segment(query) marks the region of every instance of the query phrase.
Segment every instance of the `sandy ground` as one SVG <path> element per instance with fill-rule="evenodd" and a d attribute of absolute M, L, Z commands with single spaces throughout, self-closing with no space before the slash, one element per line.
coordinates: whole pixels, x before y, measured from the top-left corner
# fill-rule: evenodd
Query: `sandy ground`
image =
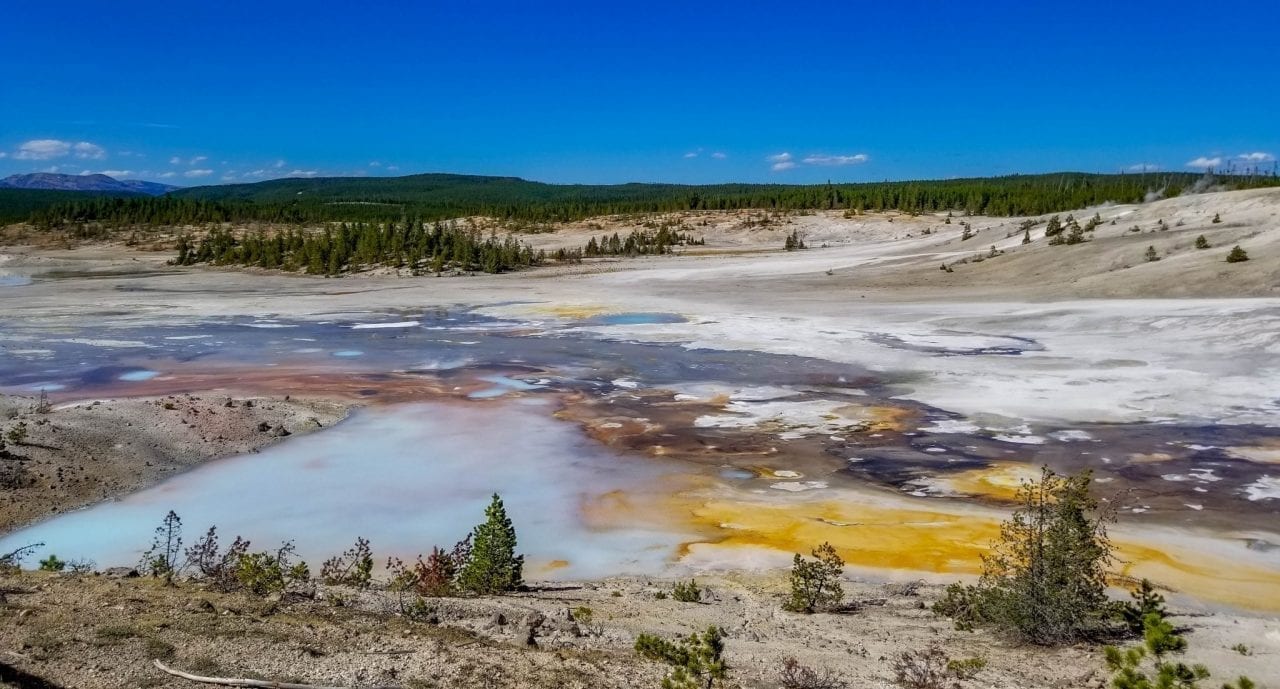
<path fill-rule="evenodd" d="M 7 432 L 23 424 L 28 433 L 21 443 L 9 442 L 0 466 L 9 480 L 0 503 L 0 534 L 40 519 L 132 492 L 213 458 L 254 452 L 289 435 L 306 433 L 332 425 L 345 416 L 348 405 L 327 400 L 238 398 L 212 393 L 158 398 L 100 400 L 52 405 L 48 413 L 37 413 L 38 398 L 0 396 L 0 428 Z"/>
<path fill-rule="evenodd" d="M 315 598 L 264 599 L 212 591 L 187 581 L 169 589 L 152 580 L 30 573 L 0 581 L 8 593 L 0 611 L 0 662 L 74 687 L 196 686 L 164 676 L 148 664 L 156 657 L 177 668 L 209 674 L 356 686 L 380 683 L 420 687 L 657 687 L 663 668 L 638 658 L 631 650 L 639 632 L 671 637 L 717 625 L 726 631 L 726 655 L 735 687 L 777 687 L 782 660 L 790 656 L 811 667 L 836 671 L 854 688 L 892 687 L 892 660 L 904 650 L 939 645 L 952 659 L 983 657 L 989 665 L 963 687 L 1001 689 L 1102 687 L 1106 683 L 1100 649 L 1081 645 L 1047 649 L 1001 641 L 988 634 L 960 632 L 925 609 L 940 592 L 932 586 L 907 594 L 902 587 L 847 583 L 847 598 L 861 604 L 851 613 L 803 615 L 781 611 L 784 578 L 715 578 L 699 581 L 707 589 L 701 604 L 658 599 L 674 582 L 618 578 L 496 598 L 436 600 L 423 620 L 414 621 L 401 616 L 393 593 L 322 588 Z M 1275 622 L 1207 616 L 1173 617 L 1177 623 L 1191 625 L 1189 659 L 1250 676 L 1264 688 L 1280 681 L 1280 629 Z M 1249 646 L 1250 656 L 1230 648 L 1238 644 Z M 535 646 L 526 645 L 532 626 Z"/>

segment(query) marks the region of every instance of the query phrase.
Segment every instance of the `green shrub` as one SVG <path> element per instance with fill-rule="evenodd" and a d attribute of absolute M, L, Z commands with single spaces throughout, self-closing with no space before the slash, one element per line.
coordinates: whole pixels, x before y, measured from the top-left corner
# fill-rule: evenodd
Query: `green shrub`
<path fill-rule="evenodd" d="M 24 422 L 20 422 L 6 433 L 7 440 L 15 445 L 24 445 L 28 436 L 28 425 Z"/>
<path fill-rule="evenodd" d="M 985 669 L 988 663 L 986 659 L 982 657 L 971 657 L 964 659 L 954 659 L 948 660 L 946 667 L 950 674 L 961 680 L 966 680 L 973 679 L 980 672 Z"/>
<path fill-rule="evenodd" d="M 695 633 L 671 643 L 654 635 L 640 634 L 635 645 L 636 652 L 647 659 L 660 661 L 670 665 L 672 669 L 662 682 L 662 689 L 708 689 L 723 684 L 727 677 L 729 668 L 722 658 L 724 647 L 723 630 L 713 625 L 701 634 Z"/>
<path fill-rule="evenodd" d="M 1091 473 L 1062 477 L 1045 468 L 1039 481 L 1024 483 L 1017 493 L 1021 506 L 1002 524 L 1000 537 L 983 558 L 983 573 L 978 585 L 953 584 L 933 607 L 935 613 L 953 618 L 959 629 L 987 626 L 1009 633 L 1027 642 L 1046 645 L 1092 639 L 1110 630 L 1115 607 L 1106 598 L 1106 570 L 1112 556 L 1112 546 L 1106 535 L 1104 519 L 1096 515 L 1098 503 L 1090 494 Z"/>
<path fill-rule="evenodd" d="M 517 540 L 516 532 L 499 495 L 495 493 L 486 511 L 486 522 L 477 526 L 473 531 L 470 556 L 458 574 L 458 585 L 462 590 L 481 595 L 500 593 L 517 589 L 522 583 L 523 556 L 515 555 Z"/>
<path fill-rule="evenodd" d="M 1169 660 L 1168 655 L 1182 653 L 1186 647 L 1186 641 L 1161 614 L 1152 612 L 1143 620 L 1143 643 L 1126 649 L 1108 646 L 1103 650 L 1107 666 L 1113 674 L 1111 686 L 1117 689 L 1194 689 L 1211 674 L 1208 668 L 1201 664 L 1190 665 Z M 1255 684 L 1246 677 L 1241 676 L 1233 683 L 1224 684 L 1222 689 L 1254 689 Z M 1148 656 L 1152 661 L 1150 667 L 1145 666 Z"/>
<path fill-rule="evenodd" d="M 572 611 L 572 616 L 574 620 L 582 624 L 586 625 L 591 623 L 593 619 L 593 611 L 590 607 L 584 606 L 579 606 Z"/>
<path fill-rule="evenodd" d="M 1211 223 L 1216 224 L 1221 223 L 1222 221 L 1220 217 L 1220 214 L 1216 213 L 1211 222 Z"/>
<path fill-rule="evenodd" d="M 687 584 L 684 582 L 677 582 L 674 586 L 671 596 L 671 598 L 679 602 L 690 603 L 697 603 L 701 601 L 701 589 L 693 578 Z"/>
<path fill-rule="evenodd" d="M 1246 251 L 1242 249 L 1238 244 L 1231 249 L 1226 258 L 1226 262 L 1233 263 L 1248 261 L 1249 257 Z"/>
<path fill-rule="evenodd" d="M 1155 262 L 1161 260 L 1154 246 L 1149 246 L 1144 254 L 1144 258 L 1146 262 Z"/>
<path fill-rule="evenodd" d="M 1248 646 L 1242 643 L 1239 643 L 1231 647 L 1231 649 L 1244 656 L 1250 656 L 1253 654 L 1252 649 Z"/>
<path fill-rule="evenodd" d="M 1148 579 L 1142 579 L 1139 585 L 1131 594 L 1133 601 L 1124 603 L 1120 608 L 1120 614 L 1129 631 L 1136 636 L 1143 633 L 1147 616 L 1154 613 L 1163 617 L 1166 613 L 1163 596 L 1155 591 L 1153 584 Z"/>
<path fill-rule="evenodd" d="M 838 607 L 843 599 L 843 591 L 839 580 L 843 572 L 844 562 L 829 543 L 824 543 L 812 550 L 813 561 L 806 560 L 799 553 L 795 554 L 790 578 L 791 590 L 789 598 L 784 604 L 784 610 L 809 614 Z"/>
<path fill-rule="evenodd" d="M 1207 249 L 1211 246 L 1207 239 L 1204 235 L 1199 235 L 1195 241 L 1195 249 Z"/>
<path fill-rule="evenodd" d="M 373 558 L 368 539 L 358 537 L 353 547 L 339 556 L 335 556 L 324 562 L 321 571 L 321 580 L 327 585 L 340 585 L 351 586 L 361 589 L 368 589 L 372 580 Z"/>
<path fill-rule="evenodd" d="M 296 553 L 292 542 L 285 542 L 275 553 L 265 552 L 239 554 L 235 568 L 235 577 L 240 586 L 251 593 L 265 595 L 284 591 L 289 585 L 308 580 L 311 574 L 305 562 L 291 562 Z"/>
<path fill-rule="evenodd" d="M 50 554 L 47 558 L 39 562 L 39 571 L 56 572 L 63 571 L 67 565 L 66 561 L 60 560 L 55 554 Z"/>

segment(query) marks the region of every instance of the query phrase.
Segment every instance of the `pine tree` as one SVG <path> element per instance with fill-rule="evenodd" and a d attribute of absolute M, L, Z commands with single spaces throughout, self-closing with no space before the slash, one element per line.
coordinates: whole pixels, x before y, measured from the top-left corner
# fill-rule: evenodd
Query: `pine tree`
<path fill-rule="evenodd" d="M 992 544 L 992 551 L 983 557 L 983 575 L 977 586 L 952 585 L 934 607 L 934 612 L 954 618 L 958 627 L 990 626 L 1013 632 L 1026 641 L 1039 644 L 1054 644 L 1092 638 L 1108 629 L 1114 609 L 1106 596 L 1106 572 L 1111 559 L 1112 546 L 1106 535 L 1104 518 L 1097 515 L 1098 501 L 1089 494 L 1092 477 L 1089 472 L 1063 478 L 1044 468 L 1039 482 L 1025 482 L 1018 492 L 1019 508 L 1001 526 L 1001 537 Z"/>
<path fill-rule="evenodd" d="M 1199 235 L 1195 241 L 1195 249 L 1207 249 L 1211 246 L 1207 239 L 1204 235 Z"/>
<path fill-rule="evenodd" d="M 1246 251 L 1242 249 L 1239 245 L 1236 245 L 1228 254 L 1226 258 L 1226 262 L 1233 263 L 1248 261 L 1249 257 Z"/>
<path fill-rule="evenodd" d="M 177 572 L 179 555 L 182 551 L 181 519 L 174 511 L 170 510 L 156 529 L 151 547 L 143 554 L 140 569 L 154 577 L 163 577 L 167 583 L 172 582 L 173 577 Z"/>
<path fill-rule="evenodd" d="M 842 602 L 844 595 L 839 580 L 843 573 L 844 562 L 829 543 L 825 543 L 812 550 L 814 561 L 807 561 L 798 552 L 794 557 L 791 575 L 791 595 L 783 607 L 789 611 L 811 614 L 818 611 L 836 607 Z"/>
<path fill-rule="evenodd" d="M 469 558 L 459 575 L 458 580 L 461 589 L 480 595 L 493 594 L 514 590 L 522 584 L 523 557 L 515 554 L 517 542 L 516 532 L 499 495 L 495 493 L 490 504 L 486 509 L 486 522 L 475 527 L 472 533 L 472 549 Z"/>

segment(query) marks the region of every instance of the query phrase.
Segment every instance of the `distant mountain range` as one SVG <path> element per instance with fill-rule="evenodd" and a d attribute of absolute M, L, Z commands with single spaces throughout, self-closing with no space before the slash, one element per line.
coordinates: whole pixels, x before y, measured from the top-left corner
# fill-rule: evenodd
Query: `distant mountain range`
<path fill-rule="evenodd" d="M 165 184 L 138 180 L 119 180 L 103 174 L 77 175 L 50 173 L 14 174 L 0 180 L 0 188 L 37 190 L 81 191 L 111 194 L 159 196 L 180 187 Z"/>

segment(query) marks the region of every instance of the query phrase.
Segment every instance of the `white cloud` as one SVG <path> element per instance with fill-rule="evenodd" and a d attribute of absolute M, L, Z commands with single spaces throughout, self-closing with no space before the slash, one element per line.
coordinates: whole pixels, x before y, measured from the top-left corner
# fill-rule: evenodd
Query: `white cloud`
<path fill-rule="evenodd" d="M 1259 152 L 1244 153 L 1236 157 L 1248 163 L 1256 163 L 1271 162 L 1276 160 L 1275 155 L 1267 152 L 1257 151 Z"/>
<path fill-rule="evenodd" d="M 176 173 L 172 171 L 168 171 L 158 175 L 159 178 L 167 179 L 176 176 Z"/>
<path fill-rule="evenodd" d="M 286 161 L 282 159 L 278 159 L 273 165 L 273 167 L 279 169 L 285 167 Z"/>
<path fill-rule="evenodd" d="M 795 163 L 792 155 L 788 152 L 784 152 L 779 154 L 773 155 L 766 159 L 772 163 L 771 169 L 774 171 L 781 171 L 790 169 L 795 167 Z"/>
<path fill-rule="evenodd" d="M 182 159 L 178 156 L 174 156 L 169 159 L 169 163 L 172 165 L 178 165 L 182 163 Z"/>
<path fill-rule="evenodd" d="M 317 175 L 319 171 L 313 170 L 305 170 L 295 169 L 289 172 L 287 176 L 292 177 L 313 177 Z"/>
<path fill-rule="evenodd" d="M 42 170 L 43 172 L 50 173 L 56 173 L 60 171 L 60 166 L 54 165 L 49 167 Z"/>
<path fill-rule="evenodd" d="M 1219 156 L 1209 157 L 1201 156 L 1185 163 L 1187 167 L 1204 169 L 1221 167 L 1223 163 L 1223 158 Z"/>
<path fill-rule="evenodd" d="M 194 178 L 203 177 L 211 175 L 213 171 L 209 169 L 191 169 L 184 172 L 182 176 L 189 178 Z"/>
<path fill-rule="evenodd" d="M 40 139 L 24 142 L 19 146 L 14 158 L 22 160 L 46 160 L 65 156 L 70 153 L 72 146 L 70 142 L 52 139 Z"/>
<path fill-rule="evenodd" d="M 400 170 L 399 166 L 393 165 L 388 165 L 385 170 L 392 171 L 396 171 Z"/>
<path fill-rule="evenodd" d="M 135 173 L 131 170 L 102 170 L 97 174 L 100 174 L 119 179 L 131 176 Z M 88 174 L 90 171 L 86 171 L 80 174 Z"/>
<path fill-rule="evenodd" d="M 253 170 L 244 174 L 244 178 L 255 177 L 263 177 L 268 174 L 267 170 L 263 169 Z"/>
<path fill-rule="evenodd" d="M 381 167 L 382 163 L 378 161 L 375 160 L 368 163 L 368 167 Z"/>
<path fill-rule="evenodd" d="M 870 158 L 865 154 L 860 153 L 852 155 L 830 155 L 818 154 L 810 155 L 803 159 L 804 163 L 809 165 L 830 166 L 842 166 L 856 164 L 861 164 L 867 162 Z"/>
<path fill-rule="evenodd" d="M 1127 167 L 1126 170 L 1130 172 L 1145 172 L 1158 171 L 1162 168 L 1160 165 L 1151 163 L 1138 163 Z"/>
<path fill-rule="evenodd" d="M 95 144 L 88 142 L 82 141 L 74 144 L 73 148 L 76 158 L 100 160 L 106 158 L 106 152 L 104 148 Z"/>
<path fill-rule="evenodd" d="M 208 156 L 196 156 L 188 159 L 188 165 L 193 166 L 205 161 L 208 160 Z"/>
<path fill-rule="evenodd" d="M 0 151 L 0 159 L 6 158 L 8 154 L 6 152 Z"/>
<path fill-rule="evenodd" d="M 712 158 L 721 160 L 727 158 L 727 156 L 725 153 L 717 151 L 712 153 L 711 156 Z"/>
<path fill-rule="evenodd" d="M 688 152 L 683 155 L 683 158 L 688 159 L 697 158 L 699 154 L 698 152 Z"/>

